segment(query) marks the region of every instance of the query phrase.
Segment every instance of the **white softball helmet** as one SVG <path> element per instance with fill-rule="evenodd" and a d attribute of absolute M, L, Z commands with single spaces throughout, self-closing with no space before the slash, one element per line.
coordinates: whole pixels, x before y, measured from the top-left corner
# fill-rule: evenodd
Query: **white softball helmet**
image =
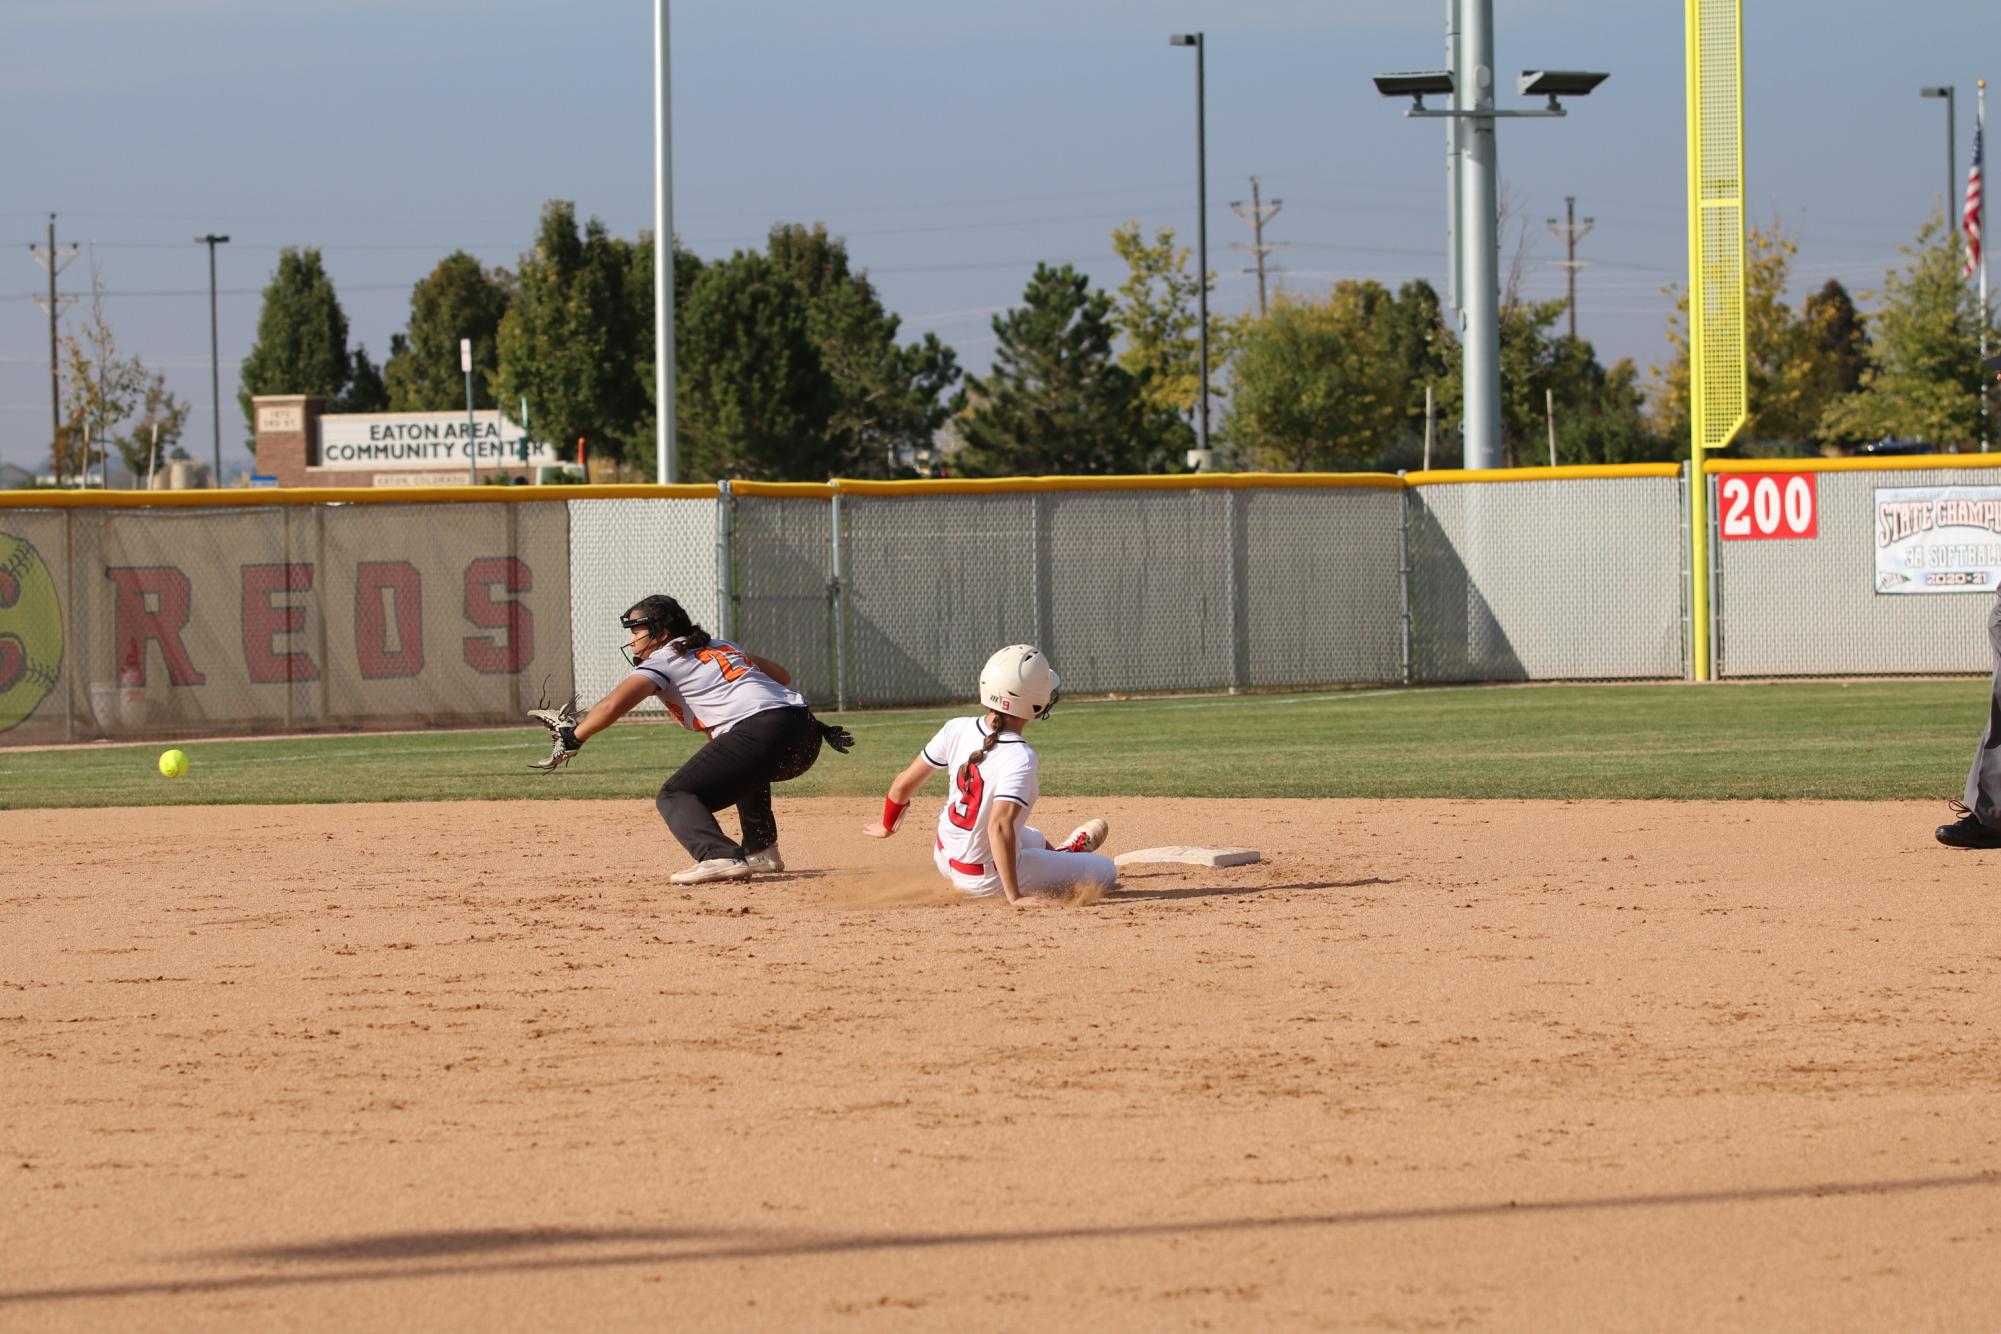
<path fill-rule="evenodd" d="M 990 710 L 1023 720 L 1038 719 L 1048 716 L 1060 697 L 1059 680 L 1046 655 L 1033 645 L 1021 644 L 1002 648 L 990 657 L 981 672 L 979 682 L 980 702 Z"/>

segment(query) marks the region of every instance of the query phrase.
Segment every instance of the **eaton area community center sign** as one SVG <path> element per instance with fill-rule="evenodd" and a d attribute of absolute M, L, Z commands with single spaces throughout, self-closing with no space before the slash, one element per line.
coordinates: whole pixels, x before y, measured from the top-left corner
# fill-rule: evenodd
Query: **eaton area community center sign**
<path fill-rule="evenodd" d="M 471 413 L 329 414 L 318 419 L 319 441 L 317 468 L 374 472 L 389 469 L 467 469 L 470 460 L 486 466 L 553 464 L 558 461 L 549 444 L 530 440 L 523 427 L 492 410 Z"/>

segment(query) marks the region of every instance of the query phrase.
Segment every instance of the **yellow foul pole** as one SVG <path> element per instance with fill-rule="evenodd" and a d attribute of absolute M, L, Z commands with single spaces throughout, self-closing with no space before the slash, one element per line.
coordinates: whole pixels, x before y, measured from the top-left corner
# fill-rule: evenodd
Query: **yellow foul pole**
<path fill-rule="evenodd" d="M 1742 126 L 1741 0 L 1685 0 L 1686 14 L 1689 246 L 1689 326 L 1691 450 L 1690 495 L 1690 595 L 1692 672 L 1697 681 L 1711 677 L 1707 453 L 1730 443 L 1747 418 L 1746 351 L 1744 341 L 1744 258 Z"/>

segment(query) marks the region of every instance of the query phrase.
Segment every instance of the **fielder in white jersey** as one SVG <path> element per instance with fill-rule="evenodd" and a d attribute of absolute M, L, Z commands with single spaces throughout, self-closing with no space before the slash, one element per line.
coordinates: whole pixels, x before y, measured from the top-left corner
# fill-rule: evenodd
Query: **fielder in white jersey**
<path fill-rule="evenodd" d="M 553 733 L 551 755 L 531 766 L 549 772 L 571 761 L 589 737 L 608 727 L 648 697 L 659 697 L 675 720 L 709 740 L 661 786 L 655 805 L 677 839 L 697 859 L 695 865 L 668 878 L 675 884 L 694 884 L 783 870 L 770 786 L 798 776 L 813 766 L 823 741 L 844 753 L 853 743 L 850 733 L 815 720 L 783 667 L 709 635 L 669 596 L 656 595 L 640 600 L 620 618 L 630 636 L 625 651 L 634 671 L 580 720 L 571 709 L 530 713 Z M 733 841 L 723 831 L 713 812 L 728 806 L 737 807 L 742 838 Z"/>
<path fill-rule="evenodd" d="M 954 786 L 939 814 L 934 834 L 934 863 L 955 887 L 973 897 L 1001 894 L 1014 906 L 1047 906 L 1058 902 L 1057 894 L 1082 886 L 1108 891 L 1116 881 L 1116 864 L 1095 851 L 1106 839 L 1109 825 L 1101 818 L 1087 821 L 1058 846 L 1026 821 L 1039 795 L 1039 758 L 1021 734 L 1029 721 L 1047 716 L 1058 696 L 1058 679 L 1045 656 L 1031 645 L 1015 645 L 994 653 L 981 673 L 980 694 L 986 713 L 949 720 L 925 745 L 916 759 L 890 784 L 881 820 L 864 829 L 872 837 L 887 837 L 896 832 L 913 796 L 934 771 L 951 770 Z"/>

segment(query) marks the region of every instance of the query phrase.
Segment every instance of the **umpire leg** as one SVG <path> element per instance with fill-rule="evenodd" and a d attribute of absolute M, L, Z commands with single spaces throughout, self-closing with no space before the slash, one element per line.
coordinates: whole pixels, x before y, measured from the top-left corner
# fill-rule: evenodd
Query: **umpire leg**
<path fill-rule="evenodd" d="M 1974 756 L 1963 795 L 1963 803 L 1976 819 L 1990 829 L 2001 829 L 2001 595 L 1997 599 L 1989 618 L 1989 634 L 1996 665 L 1990 704 L 1990 713 L 1983 736 Z"/>

